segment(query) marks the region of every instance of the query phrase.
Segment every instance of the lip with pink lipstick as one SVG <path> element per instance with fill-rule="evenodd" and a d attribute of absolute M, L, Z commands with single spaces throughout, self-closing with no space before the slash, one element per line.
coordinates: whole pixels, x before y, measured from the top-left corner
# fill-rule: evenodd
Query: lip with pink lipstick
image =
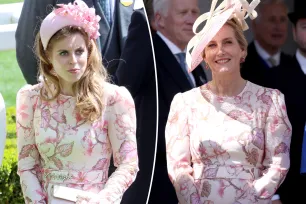
<path fill-rule="evenodd" d="M 69 69 L 68 72 L 75 74 L 79 72 L 80 70 L 81 69 L 74 68 L 73 69 Z"/>

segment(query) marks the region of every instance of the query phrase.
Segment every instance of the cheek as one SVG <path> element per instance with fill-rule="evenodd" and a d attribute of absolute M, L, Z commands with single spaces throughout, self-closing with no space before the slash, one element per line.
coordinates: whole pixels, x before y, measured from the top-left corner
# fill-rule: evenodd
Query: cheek
<path fill-rule="evenodd" d="M 297 36 L 299 40 L 299 41 L 306 42 L 306 30 L 304 31 L 299 31 Z"/>
<path fill-rule="evenodd" d="M 79 62 L 81 64 L 86 67 L 87 66 L 87 62 L 88 56 L 89 55 L 85 54 L 84 55 L 80 57 Z"/>
<path fill-rule="evenodd" d="M 63 57 L 55 57 L 53 61 L 52 62 L 53 67 L 57 72 L 61 70 L 65 65 L 66 64 L 68 63 L 67 60 L 68 62 L 67 58 Z"/>

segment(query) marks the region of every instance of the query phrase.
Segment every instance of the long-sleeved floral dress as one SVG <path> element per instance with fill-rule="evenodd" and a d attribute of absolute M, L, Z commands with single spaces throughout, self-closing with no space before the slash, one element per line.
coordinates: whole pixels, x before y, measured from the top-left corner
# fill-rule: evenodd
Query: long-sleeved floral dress
<path fill-rule="evenodd" d="M 41 100 L 40 95 L 41 83 L 33 86 L 27 85 L 18 92 L 17 97 L 17 135 L 19 160 L 18 163 L 18 173 L 20 177 L 23 192 L 26 203 L 71 203 L 71 201 L 63 200 L 53 197 L 51 190 L 53 185 L 60 185 L 98 194 L 101 203 L 120 203 L 123 194 L 135 179 L 138 169 L 138 161 L 136 139 L 135 133 L 136 129 L 136 120 L 134 103 L 130 94 L 125 88 L 105 83 L 104 90 L 104 102 L 105 106 L 101 118 L 93 123 L 85 122 L 75 110 L 76 98 L 60 94 L 56 100 L 49 102 Z M 108 178 L 108 172 L 112 153 L 114 158 L 114 164 L 117 168 L 115 172 Z"/>
<path fill-rule="evenodd" d="M 220 97 L 213 94 L 207 84 L 184 93 L 179 93 L 173 98 L 166 128 L 166 139 L 168 170 L 169 176 L 175 188 L 180 203 L 229 204 L 269 203 L 276 190 L 282 183 L 288 171 L 290 165 L 289 156 L 289 150 L 291 138 L 291 125 L 288 119 L 283 96 L 278 90 L 269 89 L 248 82 L 239 95 L 232 97 Z"/>

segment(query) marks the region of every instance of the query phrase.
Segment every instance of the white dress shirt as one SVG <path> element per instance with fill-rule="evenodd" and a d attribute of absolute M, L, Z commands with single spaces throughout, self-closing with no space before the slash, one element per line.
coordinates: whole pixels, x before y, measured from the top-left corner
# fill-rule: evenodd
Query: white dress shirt
<path fill-rule="evenodd" d="M 2 164 L 2 160 L 4 151 L 6 136 L 6 115 L 5 104 L 1 94 L 0 92 L 0 167 Z"/>
<path fill-rule="evenodd" d="M 254 42 L 255 48 L 260 57 L 267 63 L 270 68 L 272 67 L 272 64 L 267 60 L 271 57 L 273 58 L 276 63 L 276 67 L 277 66 L 280 64 L 280 60 L 281 52 L 279 51 L 274 55 L 272 56 L 261 47 L 259 43 L 255 40 Z"/>
<path fill-rule="evenodd" d="M 157 33 L 165 43 L 168 47 L 172 53 L 180 64 L 179 59 L 176 55 L 176 54 L 184 52 L 185 54 L 186 52 L 186 50 L 183 51 L 179 48 L 172 42 L 160 32 L 158 30 Z M 188 73 L 192 81 L 194 86 L 196 86 L 195 80 L 193 75 L 191 74 L 193 73 Z M 186 64 L 185 69 L 188 71 L 187 65 Z"/>
<path fill-rule="evenodd" d="M 111 6 L 111 10 L 112 20 L 113 18 L 115 7 L 115 0 L 109 0 L 110 8 Z"/>
<path fill-rule="evenodd" d="M 305 57 L 301 54 L 299 48 L 296 53 L 296 57 L 298 62 L 301 67 L 301 68 L 305 75 L 306 75 L 306 57 Z"/>
<path fill-rule="evenodd" d="M 143 8 L 144 6 L 143 0 L 134 0 L 134 8 L 133 9 L 135 10 Z"/>

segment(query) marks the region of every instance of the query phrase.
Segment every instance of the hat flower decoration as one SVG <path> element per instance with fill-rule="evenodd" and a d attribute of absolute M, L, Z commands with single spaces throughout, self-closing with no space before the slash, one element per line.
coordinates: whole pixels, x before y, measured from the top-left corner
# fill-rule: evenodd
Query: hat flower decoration
<path fill-rule="evenodd" d="M 203 60 L 202 53 L 207 44 L 208 44 L 227 21 L 234 17 L 238 20 L 242 27 L 243 31 L 247 30 L 249 28 L 245 20 L 249 17 L 253 20 L 257 17 L 257 13 L 255 10 L 256 6 L 260 3 L 260 0 L 253 0 L 250 4 L 245 0 L 225 0 L 216 8 L 218 0 L 212 0 L 210 11 L 199 16 L 195 22 L 193 26 L 193 31 L 195 35 L 189 42 L 187 46 L 186 58 L 186 62 L 188 67 L 189 72 L 193 71 Z M 206 22 L 205 26 L 197 32 L 198 28 L 205 20 Z"/>
<path fill-rule="evenodd" d="M 99 15 L 95 15 L 95 8 L 89 8 L 86 3 L 81 0 L 76 0 L 72 3 L 66 4 L 57 4 L 58 8 L 49 14 L 42 22 L 40 30 L 40 34 L 45 51 L 49 41 L 52 36 L 59 30 L 67 26 L 78 26 L 83 28 L 88 35 L 89 35 L 90 39 L 96 39 L 100 36 L 99 29 L 100 28 L 99 23 L 100 19 L 101 19 Z"/>

